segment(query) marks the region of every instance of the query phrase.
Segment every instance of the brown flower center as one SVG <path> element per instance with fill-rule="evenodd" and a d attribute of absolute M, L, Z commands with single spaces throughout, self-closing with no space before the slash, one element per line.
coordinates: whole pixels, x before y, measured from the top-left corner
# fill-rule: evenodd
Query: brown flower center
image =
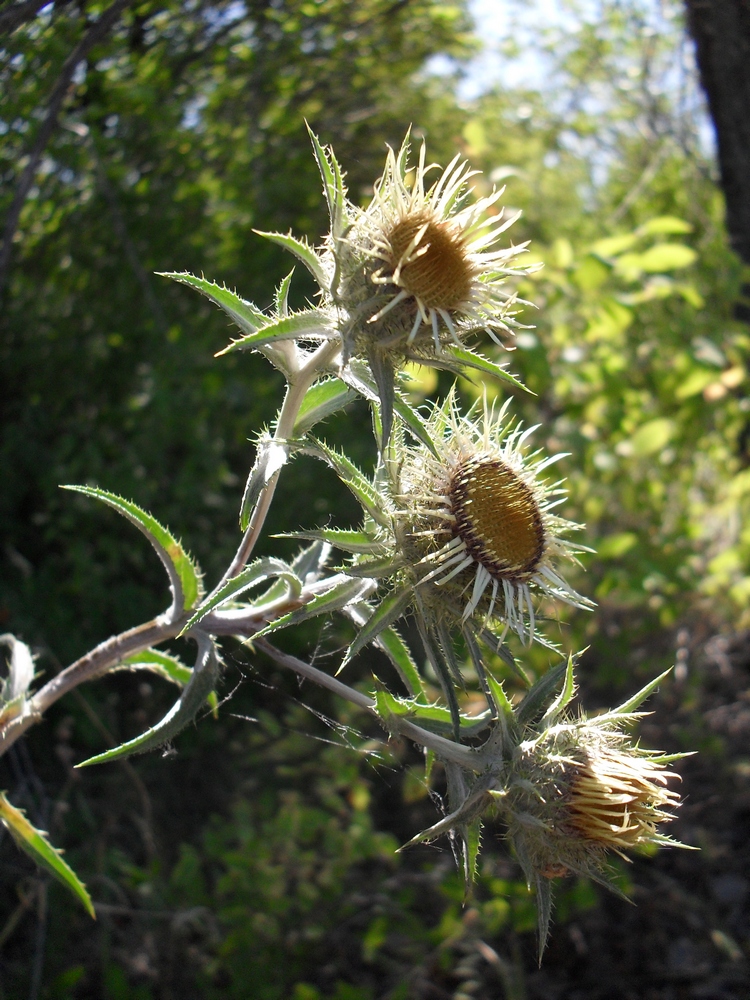
<path fill-rule="evenodd" d="M 406 216 L 387 235 L 391 253 L 391 267 L 396 271 L 399 267 L 398 284 L 420 300 L 426 308 L 450 310 L 469 300 L 475 270 L 467 257 L 466 249 L 458 231 L 445 222 L 437 221 L 427 210 Z M 414 247 L 410 245 L 426 225 L 425 230 Z"/>
<path fill-rule="evenodd" d="M 537 569 L 545 550 L 545 532 L 540 510 L 531 490 L 521 478 L 499 459 L 478 455 L 462 464 L 453 479 L 450 489 L 451 510 L 456 519 L 456 530 L 465 543 L 467 550 L 495 579 L 516 582 L 527 580 Z"/>

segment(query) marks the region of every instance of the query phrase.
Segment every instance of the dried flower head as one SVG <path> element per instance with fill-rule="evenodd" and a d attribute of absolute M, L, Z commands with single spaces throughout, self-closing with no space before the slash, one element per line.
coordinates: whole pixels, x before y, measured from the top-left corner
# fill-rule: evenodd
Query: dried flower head
<path fill-rule="evenodd" d="M 463 762 L 454 753 L 445 755 L 450 813 L 409 843 L 427 842 L 449 831 L 463 852 L 467 881 L 474 875 L 483 815 L 494 810 L 507 828 L 507 838 L 537 895 L 540 957 L 546 943 L 551 915 L 553 879 L 574 872 L 591 877 L 619 893 L 606 860 L 609 850 L 620 854 L 645 845 L 685 846 L 660 832 L 661 825 L 674 819 L 671 810 L 679 805 L 679 796 L 669 784 L 678 777 L 668 766 L 685 754 L 666 755 L 635 745 L 625 730 L 642 715 L 638 708 L 666 677 L 668 671 L 657 677 L 619 707 L 593 718 L 572 719 L 568 707 L 575 694 L 573 657 L 540 678 L 518 705 L 511 705 L 497 683 L 492 685 L 496 713 L 484 745 L 474 748 L 473 759 Z"/>
<path fill-rule="evenodd" d="M 422 444 L 398 452 L 397 536 L 417 574 L 419 591 L 426 603 L 460 605 L 462 622 L 478 612 L 485 619 L 499 618 L 523 638 L 533 638 L 535 628 L 534 591 L 583 608 L 592 604 L 576 592 L 557 571 L 560 559 L 572 559 L 581 548 L 562 536 L 581 527 L 552 513 L 566 495 L 560 483 L 548 483 L 540 474 L 562 456 L 545 457 L 538 451 L 526 455 L 525 445 L 532 431 L 506 418 L 508 403 L 495 412 L 486 403 L 480 419 L 459 416 L 453 394 L 434 411 L 427 425 L 436 448 L 434 453 Z"/>
<path fill-rule="evenodd" d="M 408 166 L 409 143 L 408 136 L 398 154 L 389 148 L 384 173 L 375 186 L 373 199 L 365 211 L 357 211 L 346 238 L 339 241 L 335 251 L 340 279 L 336 299 L 354 319 L 346 339 L 345 354 L 371 355 L 373 351 L 387 352 L 391 357 L 427 361 L 439 360 L 446 345 L 462 346 L 468 332 L 483 328 L 498 343 L 500 335 L 509 335 L 514 324 L 516 297 L 503 287 L 508 275 L 526 274 L 526 270 L 510 266 L 527 244 L 497 248 L 498 237 L 514 222 L 518 215 L 509 218 L 496 206 L 503 192 L 494 190 L 490 195 L 469 203 L 468 181 L 477 174 L 457 155 L 431 186 L 427 186 L 427 175 L 436 165 L 426 165 L 424 144 L 420 150 L 418 165 L 413 171 Z"/>
<path fill-rule="evenodd" d="M 535 739 L 520 744 L 504 807 L 509 818 L 511 840 L 527 872 L 552 878 L 570 872 L 601 876 L 607 851 L 623 852 L 644 844 L 672 843 L 657 827 L 674 818 L 667 810 L 679 803 L 679 796 L 667 783 L 678 776 L 667 769 L 667 758 L 631 745 L 628 737 L 616 728 L 583 719 L 551 727 Z"/>

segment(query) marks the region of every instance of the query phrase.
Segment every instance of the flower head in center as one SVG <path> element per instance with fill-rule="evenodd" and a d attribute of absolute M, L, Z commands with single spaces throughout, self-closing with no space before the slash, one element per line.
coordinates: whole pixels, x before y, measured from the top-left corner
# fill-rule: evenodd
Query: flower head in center
<path fill-rule="evenodd" d="M 582 549 L 562 536 L 578 526 L 555 515 L 552 510 L 564 499 L 559 483 L 548 484 L 539 474 L 561 456 L 544 458 L 537 452 L 527 457 L 523 447 L 531 431 L 506 419 L 507 404 L 497 413 L 486 407 L 482 421 L 459 417 L 452 394 L 443 406 L 436 408 L 428 424 L 436 449 L 435 454 L 422 445 L 405 449 L 399 456 L 399 486 L 397 519 L 403 548 L 416 573 L 419 592 L 429 602 L 462 606 L 462 622 L 478 612 L 488 619 L 495 615 L 525 638 L 534 636 L 535 616 L 532 589 L 584 608 L 591 604 L 575 592 L 557 572 L 556 563 Z"/>

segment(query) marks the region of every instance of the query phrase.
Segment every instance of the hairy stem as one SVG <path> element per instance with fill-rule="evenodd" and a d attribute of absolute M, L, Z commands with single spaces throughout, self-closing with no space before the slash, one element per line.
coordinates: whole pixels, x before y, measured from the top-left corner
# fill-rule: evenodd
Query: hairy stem
<path fill-rule="evenodd" d="M 292 437 L 295 422 L 305 395 L 317 376 L 322 372 L 341 348 L 337 341 L 324 342 L 312 355 L 307 362 L 290 380 L 274 434 L 274 440 L 282 444 Z M 268 481 L 258 501 L 247 529 L 234 558 L 213 593 L 217 592 L 226 582 L 238 574 L 247 563 L 261 532 L 273 498 L 281 470 L 277 470 Z"/>
<path fill-rule="evenodd" d="M 178 635 L 185 622 L 184 616 L 176 623 L 157 618 L 106 640 L 55 676 L 34 695 L 27 704 L 24 714 L 7 725 L 0 735 L 0 756 L 32 725 L 39 721 L 44 712 L 62 696 L 84 682 L 95 678 L 130 654 L 150 647 Z"/>
<path fill-rule="evenodd" d="M 377 712 L 375 701 L 368 696 L 350 687 L 337 679 L 305 662 L 278 649 L 264 639 L 254 639 L 253 646 L 261 650 L 275 662 L 316 683 L 357 706 L 376 718 L 383 725 L 383 721 Z M 482 766 L 477 752 L 426 730 L 404 718 L 394 715 L 389 721 L 389 729 L 436 753 L 443 760 L 453 762 L 464 768 L 479 771 Z"/>

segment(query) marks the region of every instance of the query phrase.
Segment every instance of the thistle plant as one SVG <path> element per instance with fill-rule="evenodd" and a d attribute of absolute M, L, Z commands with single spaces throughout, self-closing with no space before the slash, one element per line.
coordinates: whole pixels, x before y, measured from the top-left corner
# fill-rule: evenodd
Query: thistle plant
<path fill-rule="evenodd" d="M 557 601 L 590 610 L 593 603 L 566 582 L 567 567 L 586 549 L 571 538 L 581 526 L 562 517 L 566 488 L 550 471 L 560 457 L 532 447 L 534 427 L 523 428 L 507 402 L 497 408 L 486 400 L 463 414 L 456 391 L 424 411 L 405 396 L 403 368 L 411 360 L 459 374 L 474 371 L 523 392 L 522 383 L 476 348 L 484 338 L 510 347 L 519 306 L 511 281 L 522 273 L 524 245 L 503 244 L 512 221 L 499 206 L 501 191 L 472 202 L 469 166 L 456 157 L 443 172 L 426 164 L 424 145 L 412 169 L 409 137 L 397 154 L 392 150 L 366 210 L 350 203 L 336 156 L 311 135 L 329 209 L 330 231 L 319 249 L 289 234 L 263 234 L 297 256 L 320 288 L 316 305 L 294 313 L 287 305 L 291 274 L 278 287 L 272 309 L 264 312 L 226 288 L 186 273 L 167 275 L 207 296 L 235 322 L 241 333 L 222 352 L 258 352 L 285 376 L 286 392 L 271 432 L 261 433 L 240 507 L 241 542 L 222 578 L 206 594 L 201 571 L 172 533 L 132 501 L 89 486 L 67 487 L 106 503 L 132 522 L 150 541 L 167 571 L 172 600 L 163 615 L 105 641 L 33 692 L 34 664 L 28 647 L 13 636 L 1 637 L 10 652 L 8 674 L 0 693 L 0 753 L 8 749 L 57 699 L 84 682 L 121 669 L 154 671 L 181 689 L 173 708 L 141 736 L 78 765 L 102 764 L 167 744 L 215 697 L 222 671 L 221 639 L 229 635 L 375 716 L 389 734 L 408 738 L 425 751 L 428 775 L 439 761 L 447 781 L 447 813 L 410 843 L 450 835 L 469 886 L 475 875 L 482 823 L 497 816 L 507 829 L 507 842 L 538 897 L 540 955 L 549 931 L 552 880 L 571 871 L 588 875 L 613 887 L 606 857 L 648 844 L 675 843 L 659 830 L 679 801 L 668 765 L 676 758 L 641 749 L 627 733 L 642 703 L 664 677 L 664 673 L 618 709 L 590 719 L 569 711 L 574 692 L 573 656 L 564 657 L 544 633 L 545 617 Z M 316 529 L 292 534 L 303 544 L 295 558 L 254 557 L 279 477 L 300 453 L 314 456 L 332 468 L 362 508 L 361 522 L 348 529 Z M 372 695 L 280 649 L 270 637 L 290 626 L 337 613 L 355 627 L 337 674 L 369 644 L 381 650 L 394 666 L 400 684 L 389 688 L 373 677 Z M 359 396 L 371 405 L 378 461 L 371 477 L 312 431 Z M 53 847 L 4 796 L 0 796 L 0 817 L 23 848 L 69 886 L 93 914 L 87 890 Z M 532 684 L 522 662 L 531 643 L 545 645 L 556 664 Z M 159 647 L 179 636 L 190 638 L 198 649 L 191 667 Z M 473 685 L 483 693 L 485 710 L 467 712 L 465 693 Z M 404 639 L 404 619 L 416 625 L 413 647 Z M 511 675 L 524 696 L 511 700 L 506 689 Z"/>

